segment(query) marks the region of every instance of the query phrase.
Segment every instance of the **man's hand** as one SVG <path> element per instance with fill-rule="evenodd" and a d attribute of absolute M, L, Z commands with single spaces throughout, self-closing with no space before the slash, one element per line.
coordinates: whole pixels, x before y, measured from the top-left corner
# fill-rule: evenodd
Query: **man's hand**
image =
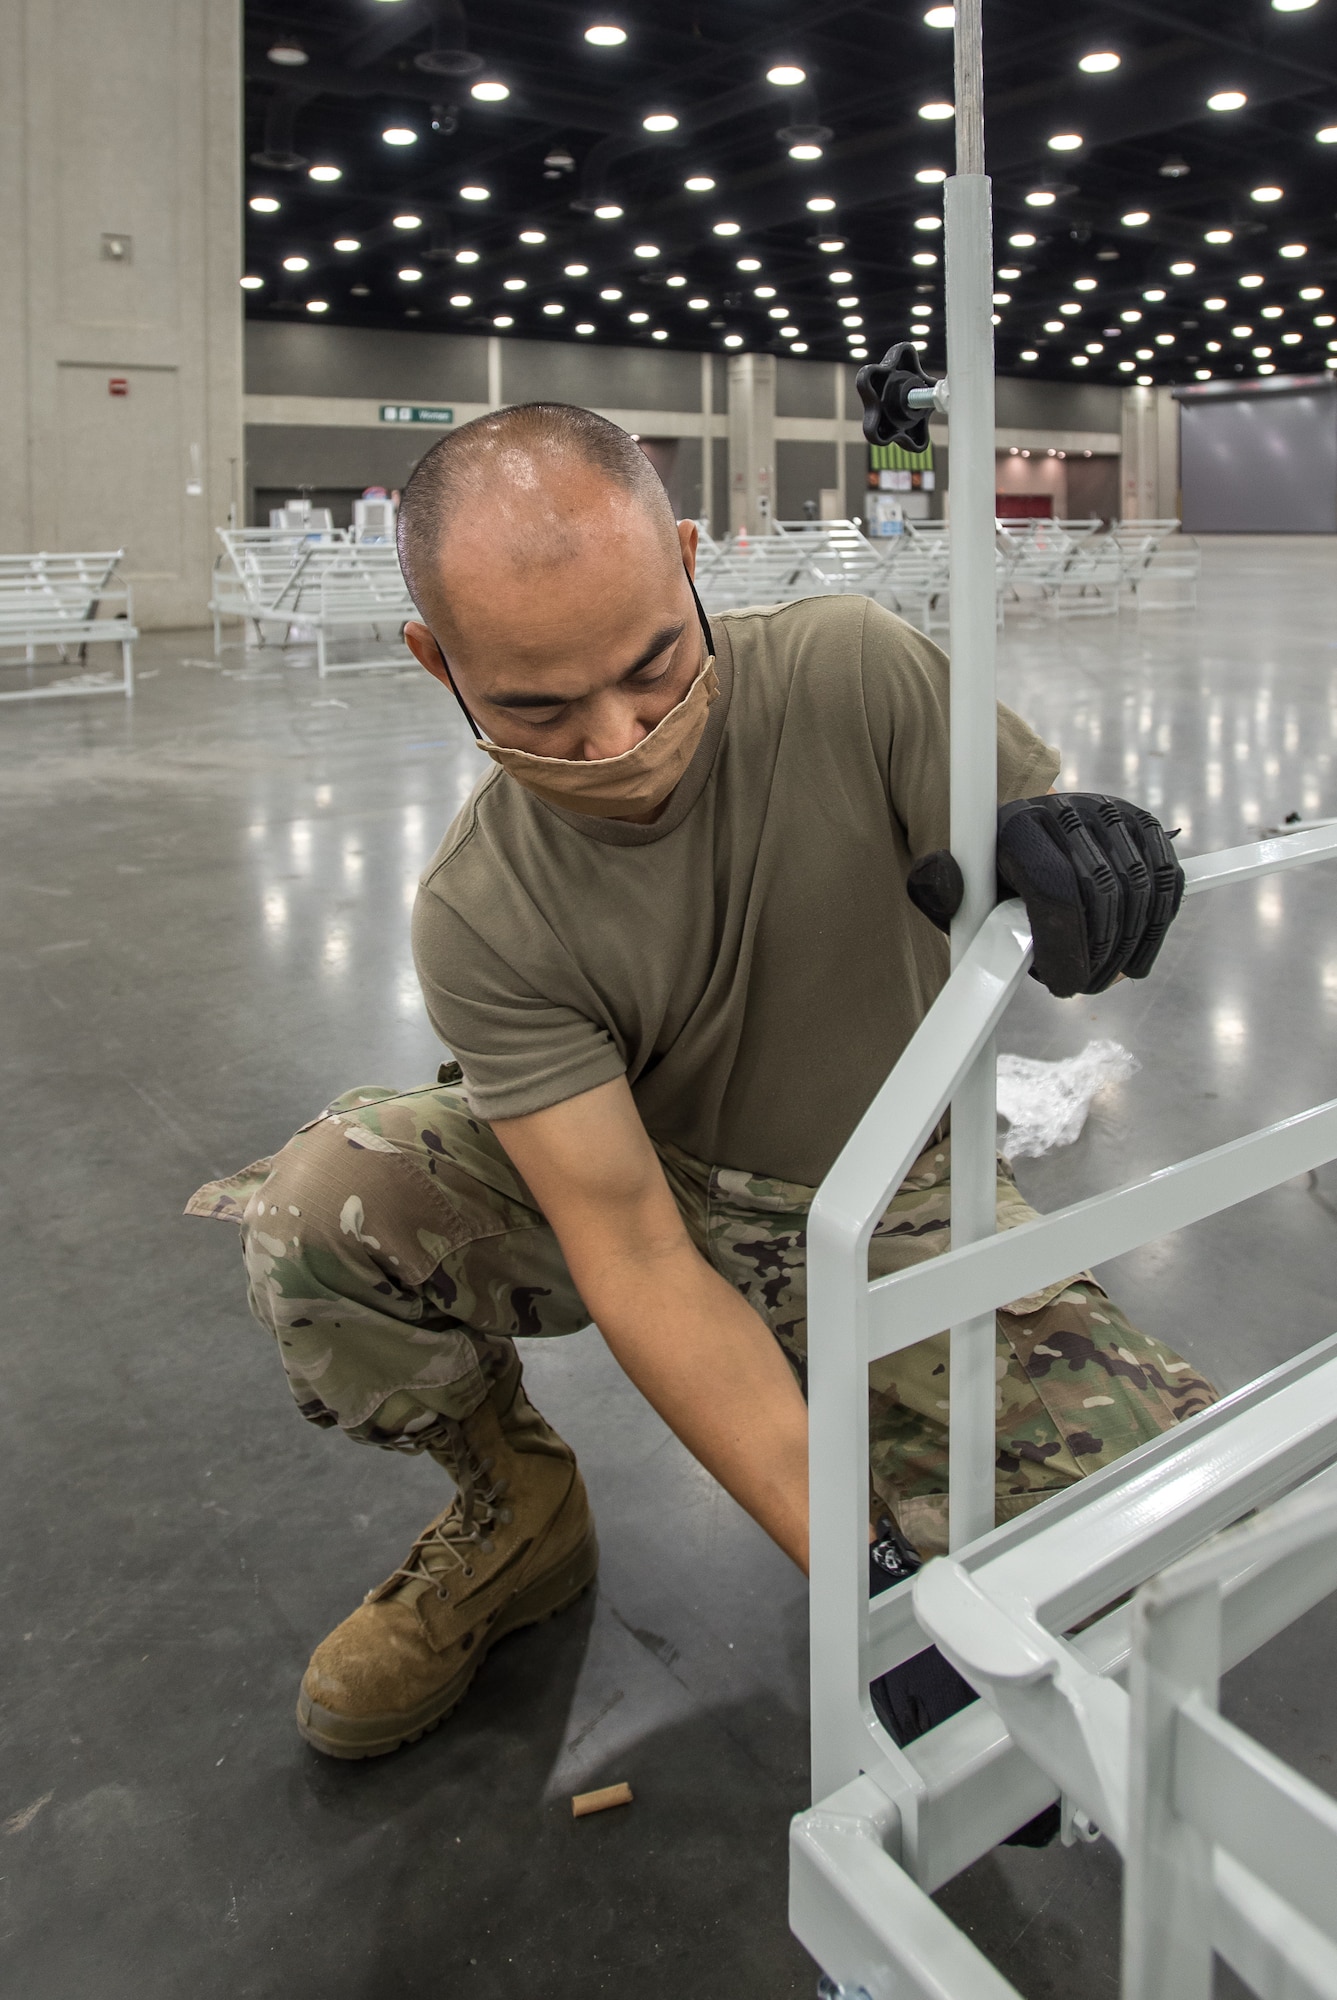
<path fill-rule="evenodd" d="M 1142 978 L 1149 972 L 1183 897 L 1184 877 L 1165 830 L 1147 811 L 1127 801 L 1103 794 L 1052 794 L 1005 804 L 998 813 L 997 867 L 1000 897 L 1021 896 L 1031 923 L 1034 947 L 1032 975 L 1058 997 L 1103 991 L 1119 977 Z M 944 931 L 959 906 L 963 887 L 959 868 L 951 855 L 940 851 L 915 863 L 906 886 L 917 907 Z"/>
<path fill-rule="evenodd" d="M 692 1454 L 806 1572 L 808 1556 L 807 1414 L 802 1395 L 778 1344 L 760 1317 L 708 1264 L 691 1242 L 625 1080 L 620 1078 L 542 1112 L 494 1123 L 494 1130 L 556 1234 L 578 1291 L 619 1364 Z"/>

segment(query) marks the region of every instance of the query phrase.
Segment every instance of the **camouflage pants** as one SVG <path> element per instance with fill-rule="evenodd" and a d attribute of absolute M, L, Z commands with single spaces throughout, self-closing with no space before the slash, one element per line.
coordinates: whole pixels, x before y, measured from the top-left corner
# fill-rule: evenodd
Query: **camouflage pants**
<path fill-rule="evenodd" d="M 555 1237 L 491 1130 L 469 1112 L 453 1064 L 434 1086 L 403 1093 L 373 1087 L 345 1093 L 274 1156 L 197 1191 L 186 1212 L 235 1220 L 241 1226 L 253 1314 L 275 1334 L 292 1393 L 304 1417 L 368 1442 L 411 1452 L 442 1416 L 463 1418 L 484 1399 L 497 1341 L 571 1333 L 589 1322 Z M 1214 1388 L 1171 1350 L 1136 1330 L 1088 1276 L 1013 1302 L 997 1315 L 997 1515 L 1001 1521 L 1107 1463 L 1214 1400 Z M 811 1188 L 706 1165 L 665 1144 L 656 1150 L 695 1247 L 766 1319 L 802 1381 L 806 1354 L 805 1231 Z M 907 1537 L 927 1554 L 946 1548 L 948 1340 L 944 1333 L 874 1364 L 870 1372 L 871 1483 L 874 1511 L 890 1508 Z M 945 1250 L 949 1241 L 950 1145 L 921 1154 L 873 1234 L 869 1270 L 880 1277 Z M 1007 1171 L 999 1169 L 998 1225 L 1012 1226 L 1032 1216 Z"/>

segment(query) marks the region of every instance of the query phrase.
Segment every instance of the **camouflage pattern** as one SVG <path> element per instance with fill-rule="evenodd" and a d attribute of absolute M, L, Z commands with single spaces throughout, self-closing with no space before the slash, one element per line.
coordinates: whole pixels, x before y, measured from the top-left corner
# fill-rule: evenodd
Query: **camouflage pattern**
<path fill-rule="evenodd" d="M 468 1110 L 455 1065 L 445 1065 L 436 1085 L 405 1093 L 372 1087 L 345 1093 L 274 1156 L 197 1191 L 186 1211 L 240 1222 L 253 1312 L 275 1334 L 293 1395 L 307 1419 L 391 1449 L 421 1450 L 445 1418 L 462 1419 L 479 1405 L 509 1340 L 573 1332 L 589 1322 L 554 1235 L 490 1129 Z M 997 1514 L 1001 1521 L 1114 1459 L 1215 1400 L 1215 1389 L 1173 1350 L 1137 1331 L 1085 1273 L 1013 1303 L 997 1314 Z M 666 1144 L 658 1149 L 666 1177 L 696 1248 L 766 1319 L 802 1382 L 806 1362 L 805 1229 L 813 1189 L 702 1163 Z M 926 1555 L 946 1549 L 948 1337 L 943 1334 L 874 1364 L 870 1372 L 870 1513 L 891 1510 L 905 1535 Z M 869 1271 L 881 1277 L 946 1250 L 950 1240 L 950 1141 L 922 1153 L 873 1233 Z M 1013 1227 L 1034 1215 L 1000 1162 L 998 1226 Z"/>

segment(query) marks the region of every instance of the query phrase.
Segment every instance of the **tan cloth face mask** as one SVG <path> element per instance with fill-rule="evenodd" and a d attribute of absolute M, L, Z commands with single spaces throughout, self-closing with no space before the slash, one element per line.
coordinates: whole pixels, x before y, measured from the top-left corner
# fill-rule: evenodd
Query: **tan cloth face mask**
<path fill-rule="evenodd" d="M 632 749 L 609 759 L 571 760 L 547 757 L 480 739 L 479 745 L 494 762 L 545 803 L 585 815 L 606 818 L 632 817 L 652 812 L 666 800 L 683 775 L 701 740 L 709 710 L 721 691 L 711 653 L 684 698 Z"/>

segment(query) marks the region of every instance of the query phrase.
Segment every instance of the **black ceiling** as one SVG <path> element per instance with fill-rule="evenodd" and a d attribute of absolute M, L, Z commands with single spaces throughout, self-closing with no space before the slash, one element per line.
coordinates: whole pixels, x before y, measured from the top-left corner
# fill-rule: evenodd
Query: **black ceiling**
<path fill-rule="evenodd" d="M 337 324 L 490 332 L 505 317 L 510 335 L 683 347 L 792 350 L 843 359 L 863 331 L 873 354 L 910 331 L 915 305 L 929 305 L 928 366 L 942 365 L 941 234 L 914 225 L 941 212 L 941 188 L 916 182 L 917 170 L 952 167 L 952 122 L 922 119 L 919 106 L 951 97 L 951 34 L 926 24 L 927 0 L 890 7 L 831 0 L 729 0 L 574 7 L 537 0 L 496 0 L 467 19 L 457 0 L 249 0 L 246 12 L 246 196 L 278 199 L 277 213 L 247 212 L 248 311 L 257 318 L 305 316 L 314 299 Z M 1328 358 L 1337 288 L 1337 147 L 1314 136 L 1337 125 L 1337 0 L 1279 8 L 1269 0 L 1081 0 L 985 0 L 987 149 L 995 206 L 999 300 L 999 370 L 1114 382 L 1320 371 Z M 793 161 L 794 127 L 826 127 L 817 161 Z M 1116 70 L 1085 75 L 1078 60 L 1096 50 L 1120 56 Z M 595 23 L 624 29 L 619 46 L 591 46 L 584 31 Z M 803 69 L 803 84 L 779 88 L 765 74 L 779 63 Z M 1244 108 L 1213 112 L 1206 99 L 1224 90 L 1244 93 Z M 676 130 L 650 134 L 641 121 L 654 112 L 677 116 Z M 507 85 L 504 101 L 476 101 L 479 82 Z M 339 166 L 337 182 L 312 181 L 310 166 Z M 713 177 L 713 191 L 685 192 L 691 174 Z M 1080 135 L 1076 150 L 1050 150 L 1056 134 Z M 392 127 L 417 133 L 411 145 L 385 142 Z M 286 47 L 306 60 L 280 65 L 269 52 Z M 309 258 L 305 272 L 283 271 L 289 254 Z M 393 226 L 402 212 L 422 218 L 414 231 Z M 809 212 L 811 196 L 834 200 L 831 212 Z M 487 187 L 486 201 L 461 198 L 466 185 Z M 597 220 L 596 205 L 620 206 L 620 218 Z M 1224 246 L 1205 242 L 1208 229 L 1232 231 Z M 1280 188 L 1280 200 L 1255 201 L 1258 187 Z M 543 231 L 542 244 L 522 245 L 520 230 Z"/>

